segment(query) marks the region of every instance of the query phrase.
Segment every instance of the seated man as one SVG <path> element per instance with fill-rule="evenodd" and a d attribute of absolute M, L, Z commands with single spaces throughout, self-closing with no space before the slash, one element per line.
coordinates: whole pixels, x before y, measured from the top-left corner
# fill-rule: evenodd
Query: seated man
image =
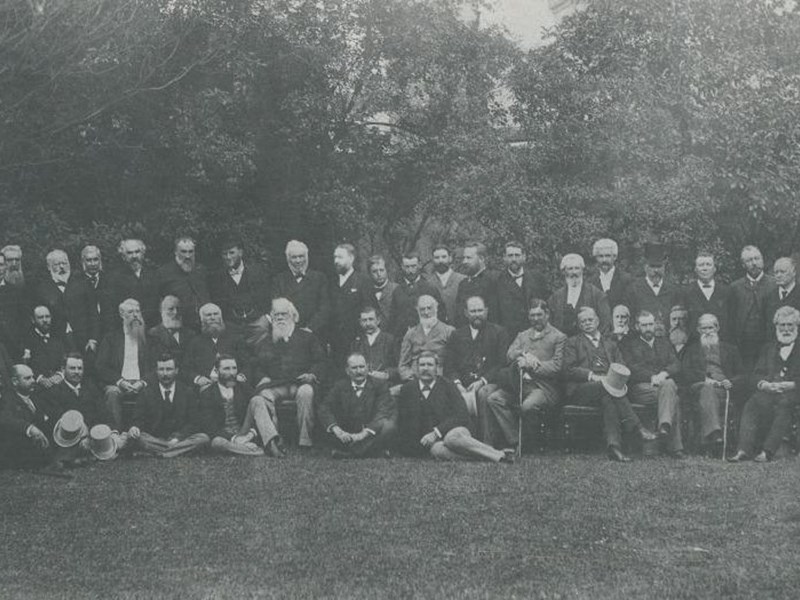
<path fill-rule="evenodd" d="M 356 338 L 351 346 L 351 352 L 363 355 L 366 360 L 369 377 L 376 382 L 382 382 L 392 386 L 391 392 L 395 395 L 399 392 L 399 376 L 397 367 L 399 356 L 399 346 L 394 336 L 381 328 L 382 321 L 375 307 L 369 306 L 360 309 L 360 322 L 361 334 Z"/>
<path fill-rule="evenodd" d="M 433 351 L 423 351 L 416 360 L 417 378 L 403 385 L 398 400 L 399 417 L 398 424 L 399 435 L 398 446 L 402 453 L 413 456 L 428 455 L 440 460 L 481 460 L 497 462 L 514 462 L 514 451 L 510 449 L 503 451 L 497 450 L 473 438 L 469 430 L 469 416 L 462 398 L 454 384 L 438 375 L 438 357 Z"/>
<path fill-rule="evenodd" d="M 185 368 L 188 372 L 188 380 L 195 384 L 197 391 L 201 391 L 211 386 L 216 375 L 215 365 L 217 357 L 221 354 L 228 354 L 234 356 L 238 362 L 242 362 L 242 354 L 239 339 L 227 330 L 220 307 L 212 303 L 207 303 L 199 308 L 199 316 L 201 324 L 201 332 L 190 340 L 187 345 L 183 360 Z M 239 371 L 239 381 L 244 382 L 244 373 Z"/>
<path fill-rule="evenodd" d="M 723 442 L 723 413 L 727 394 L 729 402 L 732 394 L 742 393 L 746 381 L 741 360 L 737 347 L 719 340 L 719 324 L 716 315 L 708 313 L 698 317 L 697 328 L 699 337 L 686 348 L 682 363 L 682 372 L 685 382 L 689 385 L 692 398 L 699 406 L 700 424 L 703 444 L 709 447 L 720 446 Z"/>
<path fill-rule="evenodd" d="M 505 356 L 509 343 L 508 335 L 504 327 L 488 321 L 488 310 L 483 299 L 477 295 L 466 299 L 466 313 L 468 324 L 455 330 L 450 337 L 445 348 L 444 375 L 453 381 L 464 399 L 471 418 L 478 418 L 479 407 L 485 407 L 486 401 L 490 394 L 497 391 L 500 371 L 505 363 Z"/>
<path fill-rule="evenodd" d="M 52 330 L 52 319 L 50 311 L 47 306 L 40 304 L 33 308 L 30 328 L 22 340 L 23 348 L 23 360 L 33 371 L 38 384 L 41 388 L 48 389 L 64 380 L 61 370 L 64 355 L 69 351 L 65 338 Z"/>
<path fill-rule="evenodd" d="M 766 462 L 772 459 L 791 428 L 792 411 L 798 399 L 797 382 L 800 377 L 800 352 L 797 348 L 798 326 L 800 322 L 800 311 L 790 306 L 783 306 L 776 311 L 773 319 L 777 340 L 764 345 L 753 373 L 753 379 L 756 383 L 757 390 L 745 404 L 739 427 L 739 449 L 730 461 L 737 462 L 752 458 L 757 462 Z"/>
<path fill-rule="evenodd" d="M 398 370 L 402 381 L 410 381 L 414 376 L 414 366 L 420 353 L 424 351 L 431 351 L 437 354 L 439 365 L 443 365 L 443 353 L 448 340 L 455 328 L 437 319 L 438 303 L 433 296 L 422 295 L 418 298 L 416 306 L 419 319 L 419 323 L 407 331 L 402 340 Z"/>
<path fill-rule="evenodd" d="M 684 306 L 679 304 L 672 307 L 669 314 L 669 340 L 679 359 L 682 359 L 689 338 L 688 325 L 688 312 Z"/>
<path fill-rule="evenodd" d="M 657 407 L 658 434 L 665 439 L 668 453 L 678 459 L 686 458 L 683 449 L 680 423 L 678 390 L 675 378 L 680 370 L 680 363 L 674 350 L 668 340 L 663 337 L 656 337 L 656 319 L 649 311 L 642 311 L 637 315 L 636 324 L 637 335 L 630 335 L 620 346 L 625 364 L 631 370 L 629 398 L 633 403 Z"/>
<path fill-rule="evenodd" d="M 612 309 L 612 327 L 613 327 L 611 336 L 619 345 L 630 333 L 630 310 L 623 304 L 619 304 Z"/>
<path fill-rule="evenodd" d="M 481 435 L 483 440 L 495 446 L 507 444 L 515 448 L 518 443 L 519 410 L 520 406 L 519 374 L 522 373 L 522 414 L 539 417 L 542 412 L 558 405 L 560 388 L 559 379 L 566 336 L 549 323 L 549 307 L 543 299 L 533 299 L 527 315 L 531 328 L 519 333 L 507 351 L 507 360 L 512 366 L 512 376 L 507 389 L 497 390 L 488 397 L 486 410 L 478 409 L 481 420 Z"/>
<path fill-rule="evenodd" d="M 175 358 L 176 367 L 182 379 L 190 383 L 190 378 L 183 362 L 185 353 L 192 339 L 196 336 L 196 332 L 184 326 L 179 299 L 175 296 L 169 295 L 161 299 L 160 308 L 161 323 L 150 328 L 147 332 L 147 340 L 151 356 L 156 357 L 168 354 Z"/>
<path fill-rule="evenodd" d="M 32 370 L 24 365 L 14 365 L 11 370 L 11 391 L 3 394 L 2 410 L 0 410 L 0 468 L 41 468 L 53 462 L 51 443 L 52 429 L 54 425 L 46 399 L 33 394 L 35 381 Z"/>
<path fill-rule="evenodd" d="M 62 376 L 61 382 L 51 387 L 46 391 L 52 418 L 56 420 L 69 410 L 74 410 L 80 412 L 87 426 L 91 427 L 97 424 L 108 424 L 111 420 L 111 416 L 108 411 L 101 393 L 92 382 L 84 378 L 84 360 L 81 354 L 72 352 L 67 354 L 63 357 L 61 370 Z"/>
<path fill-rule="evenodd" d="M 386 383 L 368 378 L 367 362 L 364 356 L 358 353 L 351 353 L 346 360 L 346 371 L 348 378 L 341 380 L 334 385 L 320 406 L 319 413 L 321 424 L 328 435 L 328 440 L 333 447 L 331 455 L 335 458 L 355 458 L 381 456 L 387 451 L 396 431 L 397 411 L 395 401 L 390 395 Z"/>
<path fill-rule="evenodd" d="M 156 382 L 152 382 L 138 397 L 133 426 L 128 430 L 129 439 L 134 440 L 137 448 L 151 454 L 169 458 L 183 455 L 208 445 L 210 440 L 205 433 L 194 433 L 192 428 L 194 416 L 197 410 L 197 402 L 194 390 L 190 385 L 178 380 L 179 369 L 173 356 L 164 353 L 156 359 Z"/>
<path fill-rule="evenodd" d="M 255 345 L 251 380 L 255 383 L 257 393 L 267 401 L 273 416 L 276 407 L 283 403 L 294 401 L 297 407 L 298 443 L 301 448 L 310 448 L 313 444 L 311 435 L 313 424 L 313 403 L 315 395 L 315 387 L 319 384 L 325 365 L 325 353 L 318 339 L 313 333 L 297 327 L 299 315 L 293 304 L 285 298 L 277 298 L 272 302 L 271 319 L 272 323 L 271 332 Z"/>
<path fill-rule="evenodd" d="M 566 393 L 570 403 L 578 405 L 601 405 L 603 413 L 604 430 L 609 458 L 620 462 L 629 462 L 630 458 L 621 451 L 622 441 L 621 430 L 636 431 L 645 440 L 654 440 L 656 436 L 643 427 L 638 417 L 631 407 L 625 392 L 627 388 L 621 389 L 622 393 L 610 393 L 605 377 L 613 364 L 617 365 L 622 362 L 622 355 L 615 342 L 600 335 L 598 318 L 593 308 L 583 307 L 577 312 L 577 319 L 581 332 L 567 340 L 564 350 L 564 367 L 563 375 L 566 382 Z"/>
<path fill-rule="evenodd" d="M 106 404 L 111 416 L 110 428 L 123 432 L 123 401 L 135 403 L 137 396 L 146 386 L 145 378 L 148 361 L 147 345 L 145 339 L 144 323 L 138 301 L 129 298 L 119 305 L 119 311 L 122 321 L 122 329 L 109 332 L 102 341 L 97 357 L 96 367 L 100 380 L 105 386 L 104 392 Z"/>
<path fill-rule="evenodd" d="M 212 449 L 220 452 L 254 456 L 264 455 L 264 451 L 255 441 L 258 436 L 263 445 L 272 456 L 279 458 L 285 457 L 285 453 L 280 445 L 273 412 L 264 398 L 254 395 L 251 388 L 237 379 L 238 369 L 236 358 L 230 355 L 222 354 L 217 359 L 215 367 L 217 371 L 216 382 L 204 390 L 200 396 L 193 429 L 208 436 Z"/>

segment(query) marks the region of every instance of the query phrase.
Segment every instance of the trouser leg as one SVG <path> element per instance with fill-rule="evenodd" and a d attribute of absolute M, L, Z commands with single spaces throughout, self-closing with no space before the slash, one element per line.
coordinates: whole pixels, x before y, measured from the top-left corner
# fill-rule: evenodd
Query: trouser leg
<path fill-rule="evenodd" d="M 486 401 L 486 409 L 481 426 L 482 439 L 493 446 L 504 445 L 513 446 L 517 445 L 518 431 L 518 422 L 519 416 L 511 409 L 512 403 L 519 401 L 512 394 L 505 390 L 500 389 L 489 395 Z"/>
<path fill-rule="evenodd" d="M 118 431 L 122 431 L 123 419 L 123 415 L 122 400 L 124 393 L 117 385 L 110 385 L 105 387 L 105 403 L 111 418 L 110 428 Z"/>
<path fill-rule="evenodd" d="M 161 453 L 161 456 L 168 458 L 172 458 L 193 452 L 202 449 L 210 444 L 210 440 L 209 436 L 203 433 L 197 433 L 189 436 Z"/>
<path fill-rule="evenodd" d="M 616 404 L 614 398 L 606 394 L 601 398 L 601 402 L 603 413 L 603 424 L 606 441 L 607 446 L 612 447 L 620 448 L 622 444 L 622 434 L 620 424 L 620 420 Z"/>
<path fill-rule="evenodd" d="M 486 424 L 489 417 L 486 413 L 490 410 L 487 405 L 489 397 L 500 388 L 495 384 L 486 384 L 478 389 L 475 395 L 476 405 L 476 413 L 473 420 L 473 423 L 477 438 L 487 443 L 492 444 L 492 438 L 485 435 Z"/>
<path fill-rule="evenodd" d="M 442 461 L 464 461 L 477 460 L 473 457 L 459 454 L 448 449 L 445 445 L 443 441 L 437 441 L 430 449 L 430 454 L 434 459 Z"/>
<path fill-rule="evenodd" d="M 473 438 L 466 427 L 457 427 L 447 432 L 442 441 L 445 447 L 449 450 L 455 453 L 484 460 L 497 462 L 505 456 L 503 452 L 495 449 L 488 445 Z"/>
<path fill-rule="evenodd" d="M 269 403 L 263 396 L 257 395 L 250 399 L 243 429 L 250 429 L 254 425 L 262 441 L 265 446 L 274 438 L 278 436 L 278 432 L 275 424 L 273 420 L 274 416 L 274 403 Z M 270 409 L 271 404 L 273 408 L 272 412 Z"/>
<path fill-rule="evenodd" d="M 740 422 L 739 431 L 739 450 L 748 456 L 754 455 L 760 424 L 762 420 L 762 415 L 766 410 L 764 406 L 765 402 L 764 396 L 760 393 L 756 393 L 749 399 L 745 405 Z"/>
<path fill-rule="evenodd" d="M 311 447 L 313 443 L 311 437 L 313 426 L 313 409 L 314 389 L 311 385 L 303 384 L 298 387 L 296 392 L 295 399 L 297 407 L 298 440 L 299 446 Z"/>
<path fill-rule="evenodd" d="M 702 383 L 698 392 L 698 400 L 701 428 L 701 434 L 705 440 L 712 434 L 722 430 L 723 424 L 720 415 L 720 404 L 724 402 L 724 396 L 725 392 L 709 383 Z"/>
<path fill-rule="evenodd" d="M 788 434 L 791 429 L 793 400 L 784 394 L 779 394 L 773 399 L 771 407 L 771 415 L 767 415 L 767 421 L 765 424 L 768 429 L 763 448 L 770 457 L 776 453 L 784 439 Z"/>
<path fill-rule="evenodd" d="M 141 431 L 139 437 L 134 443 L 139 450 L 153 454 L 159 454 L 171 448 L 166 440 L 153 436 L 146 432 Z"/>
<path fill-rule="evenodd" d="M 362 458 L 378 456 L 385 450 L 389 448 L 393 442 L 397 429 L 394 421 L 386 419 L 381 422 L 379 429 L 375 436 L 370 436 L 360 442 L 351 445 L 347 450 L 355 457 Z"/>
<path fill-rule="evenodd" d="M 658 403 L 658 416 L 659 426 L 667 423 L 670 427 L 670 432 L 666 440 L 666 444 L 668 451 L 673 452 L 683 451 L 681 424 L 680 423 L 680 405 L 677 386 L 673 380 L 667 379 L 659 386 L 657 391 Z"/>
<path fill-rule="evenodd" d="M 260 456 L 264 454 L 263 450 L 252 444 L 240 444 L 232 442 L 221 437 L 216 437 L 211 440 L 211 446 L 212 450 L 223 453 L 230 453 L 239 455 L 254 456 Z"/>

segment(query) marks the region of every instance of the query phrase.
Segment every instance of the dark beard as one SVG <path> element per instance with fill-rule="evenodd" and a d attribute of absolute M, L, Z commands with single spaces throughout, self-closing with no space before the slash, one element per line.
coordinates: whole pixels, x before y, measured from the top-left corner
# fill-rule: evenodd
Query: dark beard
<path fill-rule="evenodd" d="M 444 274 L 445 273 L 450 269 L 450 265 L 440 263 L 438 264 L 434 264 L 433 267 L 436 272 L 440 274 Z"/>
<path fill-rule="evenodd" d="M 8 270 L 5 275 L 5 280 L 7 284 L 20 287 L 25 284 L 25 280 L 24 273 L 20 270 Z"/>

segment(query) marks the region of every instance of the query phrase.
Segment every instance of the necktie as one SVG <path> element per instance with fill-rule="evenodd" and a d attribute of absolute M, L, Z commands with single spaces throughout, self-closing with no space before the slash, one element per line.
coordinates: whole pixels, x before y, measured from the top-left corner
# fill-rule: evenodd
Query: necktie
<path fill-rule="evenodd" d="M 781 301 L 785 300 L 786 297 L 788 293 L 787 290 L 783 289 L 780 289 L 780 299 Z"/>
<path fill-rule="evenodd" d="M 164 401 L 168 403 L 172 402 L 171 401 L 171 393 L 169 389 L 165 389 L 164 392 Z"/>
<path fill-rule="evenodd" d="M 702 286 L 704 288 L 710 288 L 712 287 L 711 283 L 703 283 Z"/>
<path fill-rule="evenodd" d="M 56 282 L 56 284 L 59 289 L 62 293 L 65 291 L 66 283 L 64 282 Z"/>
<path fill-rule="evenodd" d="M 94 276 L 89 276 L 89 280 L 93 288 L 96 289 L 98 285 L 98 276 L 96 275 Z"/>
<path fill-rule="evenodd" d="M 357 398 L 360 398 L 363 392 L 363 387 L 355 386 L 354 387 L 355 394 Z"/>
<path fill-rule="evenodd" d="M 422 393 L 425 399 L 427 399 L 431 391 L 431 387 L 428 385 L 424 385 L 422 389 Z"/>

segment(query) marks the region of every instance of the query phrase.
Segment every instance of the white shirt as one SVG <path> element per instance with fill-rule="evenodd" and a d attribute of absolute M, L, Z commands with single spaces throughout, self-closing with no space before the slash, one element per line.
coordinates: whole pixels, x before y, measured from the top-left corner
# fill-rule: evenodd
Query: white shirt
<path fill-rule="evenodd" d="M 224 400 L 229 401 L 233 399 L 234 395 L 234 388 L 229 388 L 218 383 L 219 390 L 221 395 Z"/>
<path fill-rule="evenodd" d="M 141 379 L 138 352 L 138 344 L 135 338 L 126 333 L 124 337 L 124 356 L 121 374 L 121 378 L 126 380 L 137 381 Z"/>
<path fill-rule="evenodd" d="M 244 268 L 244 264 L 242 260 L 238 268 L 234 269 L 229 269 L 228 273 L 238 286 L 240 282 L 243 274 Z"/>
<path fill-rule="evenodd" d="M 752 278 L 749 274 L 745 274 L 747 279 L 750 283 L 757 283 L 762 279 L 764 275 L 764 271 L 762 271 L 757 278 Z"/>
<path fill-rule="evenodd" d="M 371 334 L 366 334 L 366 337 L 368 344 L 370 347 L 374 345 L 376 339 L 380 332 L 379 328 L 378 330 Z"/>
<path fill-rule="evenodd" d="M 524 268 L 520 268 L 520 271 L 516 274 L 507 269 L 509 275 L 520 288 L 521 288 L 523 284 Z"/>
<path fill-rule="evenodd" d="M 76 396 L 79 396 L 81 386 L 79 383 L 77 386 L 73 386 L 70 382 L 65 379 L 64 382 L 73 392 Z"/>
<path fill-rule="evenodd" d="M 599 332 L 592 336 L 588 334 L 584 334 L 587 339 L 592 343 L 595 348 L 599 347 L 601 337 L 599 333 Z"/>
<path fill-rule="evenodd" d="M 699 279 L 697 282 L 698 286 L 703 294 L 707 300 L 710 300 L 712 294 L 713 294 L 715 287 L 715 280 L 712 279 L 710 283 L 705 286 Z"/>
<path fill-rule="evenodd" d="M 603 291 L 607 293 L 610 288 L 615 271 L 615 266 L 612 266 L 606 274 L 601 269 L 599 272 L 599 280 Z"/>
<path fill-rule="evenodd" d="M 439 274 L 441 273 L 436 272 L 436 275 L 439 279 L 441 283 L 442 287 L 446 287 L 448 281 L 453 271 L 452 269 L 448 269 L 445 273 Z"/>
<path fill-rule="evenodd" d="M 480 330 L 473 328 L 471 325 L 469 326 L 472 340 L 476 339 L 480 332 Z"/>
<path fill-rule="evenodd" d="M 427 399 L 430 393 L 433 389 L 436 382 L 435 378 L 430 384 L 427 384 L 429 388 L 429 390 L 426 395 L 426 392 L 422 390 L 424 388 L 426 384 L 424 384 L 420 379 L 419 384 L 420 390 L 423 396 Z"/>
<path fill-rule="evenodd" d="M 575 287 L 567 286 L 567 304 L 571 305 L 575 309 L 577 306 L 582 288 L 582 281 L 581 284 Z"/>
<path fill-rule="evenodd" d="M 779 298 L 783 299 L 784 298 L 793 290 L 796 284 L 795 282 L 792 282 L 791 285 L 784 288 L 779 286 Z"/>
<path fill-rule="evenodd" d="M 785 346 L 781 346 L 779 350 L 780 355 L 782 360 L 786 361 L 791 353 L 794 346 L 794 342 Z"/>
<path fill-rule="evenodd" d="M 169 401 L 171 404 L 174 403 L 175 391 L 175 384 L 173 383 L 169 388 L 165 388 L 162 384 L 159 383 L 159 387 L 162 399 L 165 398 L 165 393 L 169 391 Z"/>
<path fill-rule="evenodd" d="M 646 340 L 645 339 L 640 337 L 640 339 L 646 343 L 650 348 L 653 348 L 654 346 L 654 338 L 651 340 L 650 341 Z"/>
<path fill-rule="evenodd" d="M 658 296 L 663 285 L 663 280 L 662 280 L 657 284 L 653 283 L 649 278 L 645 277 L 646 282 L 647 284 L 652 290 L 655 295 Z"/>
<path fill-rule="evenodd" d="M 355 270 L 351 267 L 345 274 L 340 274 L 338 277 L 339 287 L 342 287 L 346 281 L 354 271 Z"/>

